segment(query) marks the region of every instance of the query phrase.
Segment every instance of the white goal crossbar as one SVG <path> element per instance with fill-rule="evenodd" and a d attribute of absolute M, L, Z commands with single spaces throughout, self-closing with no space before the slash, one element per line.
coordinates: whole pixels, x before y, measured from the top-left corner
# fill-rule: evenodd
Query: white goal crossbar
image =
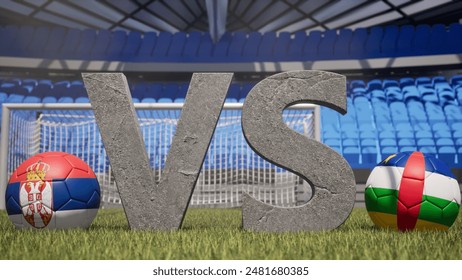
<path fill-rule="evenodd" d="M 82 158 L 91 166 L 98 178 L 102 191 L 102 206 L 121 205 L 117 190 L 93 114 L 91 104 L 87 103 L 52 103 L 22 104 L 5 103 L 2 107 L 0 154 L 0 209 L 5 209 L 5 191 L 9 177 L 14 170 L 23 160 L 37 153 L 49 151 L 61 151 L 71 153 Z M 254 154 L 245 141 L 242 134 L 240 114 L 243 103 L 226 103 L 205 159 L 191 202 L 191 206 L 214 207 L 234 207 L 240 205 L 240 195 L 244 190 L 257 198 L 268 203 L 284 206 L 293 206 L 309 199 L 311 188 L 297 176 L 285 170 L 268 163 Z M 158 181 L 161 176 L 163 165 L 184 103 L 134 103 L 140 122 L 140 128 L 143 134 L 151 165 Z M 320 125 L 320 107 L 312 104 L 298 104 L 285 109 L 283 119 L 289 127 L 309 137 L 320 141 L 321 136 Z"/>

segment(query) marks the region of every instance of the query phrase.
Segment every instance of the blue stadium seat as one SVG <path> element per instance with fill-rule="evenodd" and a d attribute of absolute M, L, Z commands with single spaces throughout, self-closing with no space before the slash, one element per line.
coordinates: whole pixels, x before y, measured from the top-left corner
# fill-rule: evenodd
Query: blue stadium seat
<path fill-rule="evenodd" d="M 396 137 L 396 135 L 394 131 L 392 130 L 382 130 L 381 132 L 380 130 L 378 134 L 379 138 L 380 139 L 395 139 Z"/>
<path fill-rule="evenodd" d="M 450 104 L 451 105 L 447 105 L 444 107 L 444 111 L 448 124 L 450 125 L 454 123 L 458 123 L 462 122 L 462 107 Z"/>
<path fill-rule="evenodd" d="M 399 152 L 413 152 L 417 150 L 418 149 L 414 146 L 403 146 L 405 147 L 400 147 L 399 150 Z"/>
<path fill-rule="evenodd" d="M 396 48 L 396 44 L 398 37 L 399 33 L 399 29 L 397 25 L 393 25 L 389 26 L 386 26 L 384 32 L 383 38 L 381 44 L 381 56 L 384 57 L 394 57 L 396 54 L 397 49 Z"/>
<path fill-rule="evenodd" d="M 368 34 L 367 33 L 367 29 L 365 28 L 358 28 L 353 31 L 353 33 L 349 46 L 349 58 L 354 59 L 360 59 L 365 57 L 365 47 L 367 39 Z"/>
<path fill-rule="evenodd" d="M 404 121 L 405 122 L 400 122 L 395 124 L 395 128 L 397 132 L 405 131 L 409 131 L 409 132 L 413 131 L 414 127 L 412 126 L 410 122 Z"/>
<path fill-rule="evenodd" d="M 383 37 L 383 28 L 379 26 L 374 26 L 369 30 L 369 34 L 365 43 L 365 57 L 379 57 L 381 54 L 381 44 Z"/>
<path fill-rule="evenodd" d="M 53 96 L 46 96 L 42 99 L 42 103 L 57 103 L 57 98 Z"/>
<path fill-rule="evenodd" d="M 386 106 L 386 95 L 384 91 L 380 89 L 375 89 L 371 91 L 370 94 L 372 104 L 376 103 L 384 103 Z"/>
<path fill-rule="evenodd" d="M 457 138 L 455 141 L 456 147 L 458 147 L 458 153 L 462 155 L 462 138 Z"/>
<path fill-rule="evenodd" d="M 462 75 L 455 75 L 450 78 L 450 83 L 453 88 L 456 89 L 460 87 L 462 87 Z"/>
<path fill-rule="evenodd" d="M 394 147 L 398 146 L 397 141 L 393 138 L 385 138 L 380 140 L 380 146 L 383 147 L 390 147 L 388 146 Z"/>
<path fill-rule="evenodd" d="M 436 156 L 437 152 L 436 147 L 434 146 L 422 146 L 424 147 L 419 147 L 418 150 L 425 154 L 430 155 Z"/>
<path fill-rule="evenodd" d="M 436 92 L 431 85 L 432 84 L 421 84 L 417 86 L 417 87 L 422 97 L 422 101 L 427 102 L 439 103 L 439 99 L 436 93 Z"/>
<path fill-rule="evenodd" d="M 367 131 L 361 130 L 361 126 L 360 128 L 360 138 L 363 139 L 371 138 L 376 139 L 377 137 L 377 131 L 365 130 Z"/>
<path fill-rule="evenodd" d="M 163 90 L 163 92 L 161 98 L 169 98 L 173 100 L 177 95 L 179 89 L 177 84 L 175 83 L 171 83 L 169 84 L 165 84 Z"/>
<path fill-rule="evenodd" d="M 384 79 L 382 84 L 384 89 L 398 87 L 398 88 L 400 87 L 398 81 L 393 79 Z"/>
<path fill-rule="evenodd" d="M 189 33 L 184 46 L 183 54 L 183 58 L 187 61 L 193 61 L 197 59 L 198 54 L 198 50 L 200 45 L 202 34 L 201 32 L 194 31 Z"/>
<path fill-rule="evenodd" d="M 383 155 L 380 157 L 384 158 L 388 157 L 390 155 L 394 154 L 398 152 L 398 148 L 395 146 L 386 146 L 388 147 L 383 147 L 381 151 L 381 155 Z"/>
<path fill-rule="evenodd" d="M 456 150 L 454 146 L 444 146 L 438 148 L 438 158 L 448 165 L 449 167 L 454 166 L 459 163 L 460 157 L 457 156 Z"/>
<path fill-rule="evenodd" d="M 176 32 L 172 37 L 170 46 L 167 51 L 167 56 L 169 57 L 169 61 L 182 61 L 181 57 L 183 54 L 184 47 L 187 39 L 187 34 L 184 32 Z"/>
<path fill-rule="evenodd" d="M 451 130 L 454 132 L 458 131 L 462 131 L 462 122 L 458 122 L 456 123 L 452 123 L 451 126 Z"/>
<path fill-rule="evenodd" d="M 433 125 L 434 124 L 440 122 L 446 122 L 445 116 L 443 110 L 440 105 L 431 102 L 427 102 L 426 101 L 425 106 L 429 121 L 429 124 Z"/>
<path fill-rule="evenodd" d="M 66 40 L 67 39 L 69 39 L 67 33 L 71 32 L 72 29 L 65 29 L 61 27 L 52 27 L 50 31 L 49 37 L 48 37 L 45 45 L 40 55 L 44 57 L 45 58 L 60 58 L 59 52 L 60 53 L 61 52 L 61 48 Z"/>
<path fill-rule="evenodd" d="M 342 142 L 342 146 L 345 147 L 358 147 L 361 145 L 359 145 L 360 143 L 358 138 L 344 138 Z"/>
<path fill-rule="evenodd" d="M 417 25 L 415 31 L 415 35 L 412 44 L 413 48 L 412 50 L 415 55 L 424 55 L 429 54 L 430 50 L 430 46 L 429 46 L 431 35 L 431 30 L 430 26 L 425 24 L 420 24 L 422 25 Z"/>
<path fill-rule="evenodd" d="M 357 130 L 343 130 L 342 128 L 341 133 L 342 140 L 343 139 L 359 139 L 359 131 Z"/>
<path fill-rule="evenodd" d="M 302 60 L 315 60 L 319 57 L 317 57 L 318 51 L 318 47 L 320 43 L 321 39 L 321 31 L 315 30 L 310 32 L 305 43 L 302 54 Z"/>
<path fill-rule="evenodd" d="M 141 99 L 141 103 L 155 103 L 157 102 L 156 98 L 150 97 L 145 97 Z"/>
<path fill-rule="evenodd" d="M 365 138 L 367 139 L 362 139 L 360 143 L 361 147 L 376 147 L 377 145 L 377 140 L 372 138 Z"/>
<path fill-rule="evenodd" d="M 410 121 L 413 125 L 415 125 L 423 122 L 427 123 L 427 117 L 424 106 L 420 101 L 416 101 L 414 100 L 407 103 L 407 109 Z"/>
<path fill-rule="evenodd" d="M 444 138 L 448 138 L 452 137 L 451 131 L 449 130 L 436 130 L 438 131 L 434 131 L 433 134 L 435 139 Z"/>
<path fill-rule="evenodd" d="M 211 61 L 212 59 L 213 46 L 213 42 L 211 37 L 209 33 L 204 33 L 201 38 L 200 44 L 198 48 L 198 58 L 200 58 L 202 62 L 203 61 Z"/>
<path fill-rule="evenodd" d="M 307 39 L 307 35 L 305 31 L 299 31 L 295 33 L 294 38 L 294 39 L 290 41 L 288 52 L 288 56 L 290 60 L 300 60 L 302 56 L 305 43 L 306 39 Z"/>
<path fill-rule="evenodd" d="M 358 123 L 359 132 L 361 133 L 368 132 L 376 133 L 377 129 L 374 123 L 371 120 L 373 119 L 366 121 Z"/>
<path fill-rule="evenodd" d="M 130 31 L 128 35 L 126 42 L 126 43 L 123 48 L 121 54 L 121 60 L 126 61 L 130 61 L 134 60 L 140 47 L 142 39 L 141 38 L 141 33 L 137 31 Z"/>
<path fill-rule="evenodd" d="M 247 38 L 247 34 L 244 32 L 235 32 L 230 43 L 228 52 L 229 60 L 232 61 L 238 61 L 242 58 L 243 48 L 246 42 Z"/>
<path fill-rule="evenodd" d="M 435 141 L 433 139 L 429 138 L 420 138 L 422 139 L 417 139 L 417 145 L 419 148 L 426 147 L 435 147 Z"/>
<path fill-rule="evenodd" d="M 145 88 L 145 93 L 144 97 L 150 97 L 158 99 L 163 96 L 163 85 L 159 83 L 150 83 L 152 84 L 147 84 Z"/>
<path fill-rule="evenodd" d="M 95 40 L 95 42 L 93 46 L 90 51 L 90 55 L 91 59 L 108 60 L 106 56 L 106 52 L 110 42 L 112 34 L 113 33 L 107 30 L 99 30 Z"/>
<path fill-rule="evenodd" d="M 340 59 L 344 59 L 349 58 L 350 52 L 350 46 L 352 39 L 353 35 L 353 31 L 350 29 L 340 29 L 338 37 L 335 43 L 334 50 L 334 58 Z"/>
<path fill-rule="evenodd" d="M 340 122 L 343 126 L 347 125 L 352 124 L 356 127 L 356 114 L 355 107 L 351 106 L 352 107 L 348 107 L 348 111 L 347 114 L 344 115 L 339 117 Z"/>
<path fill-rule="evenodd" d="M 454 146 L 455 144 L 452 138 L 440 138 L 436 139 L 436 145 L 437 147 L 450 146 Z"/>
<path fill-rule="evenodd" d="M 88 97 L 79 97 L 75 99 L 74 102 L 77 103 L 88 103 L 90 102 Z"/>
<path fill-rule="evenodd" d="M 399 79 L 399 84 L 401 88 L 403 88 L 407 86 L 411 86 L 415 85 L 415 81 L 414 78 L 410 77 L 403 77 Z"/>
<path fill-rule="evenodd" d="M 448 53 L 449 51 L 447 34 L 446 30 L 446 26 L 442 24 L 437 24 L 432 26 L 432 27 L 429 44 L 429 50 L 431 54 L 441 54 Z"/>
<path fill-rule="evenodd" d="M 185 83 L 179 86 L 174 99 L 174 103 L 184 103 L 186 97 L 189 84 Z"/>
<path fill-rule="evenodd" d="M 404 25 L 400 27 L 399 34 L 396 43 L 396 55 L 399 56 L 404 56 L 415 55 L 413 46 L 414 34 L 415 33 L 414 26 L 408 25 Z"/>
<path fill-rule="evenodd" d="M 324 145 L 325 144 L 331 147 L 341 147 L 342 145 L 342 143 L 340 139 L 338 138 L 329 138 L 324 141 Z"/>
<path fill-rule="evenodd" d="M 13 93 L 14 94 L 10 94 L 7 99 L 6 99 L 4 103 L 23 103 L 23 101 L 25 97 L 24 95 L 21 95 Z"/>
<path fill-rule="evenodd" d="M 2 38 L 2 42 L 15 42 L 17 35 L 18 37 L 19 30 L 18 26 L 11 25 L 7 25 L 9 26 L 0 27 L 0 38 Z M 14 51 L 15 45 L 11 44 L 0 44 L 0 54 L 3 56 L 14 56 Z"/>
<path fill-rule="evenodd" d="M 87 93 L 82 81 L 79 80 L 75 80 L 71 82 L 67 91 L 68 95 L 69 95 L 75 98 L 79 97 L 83 97 L 87 96 Z"/>
<path fill-rule="evenodd" d="M 258 53 L 258 49 L 262 38 L 261 33 L 257 32 L 251 32 L 244 46 L 243 51 L 243 59 L 245 59 L 249 61 L 254 61 Z"/>
<path fill-rule="evenodd" d="M 231 83 L 229 90 L 228 89 L 228 94 L 225 101 L 227 103 L 237 103 L 239 99 L 240 95 L 241 88 L 239 84 L 234 84 L 236 83 L 232 84 Z"/>
<path fill-rule="evenodd" d="M 267 32 L 263 34 L 261 42 L 259 46 L 257 56 L 259 61 L 270 61 L 272 58 L 274 48 L 276 41 L 276 32 Z"/>
<path fill-rule="evenodd" d="M 256 84 L 250 83 L 246 83 L 248 84 L 244 84 L 241 89 L 241 93 L 239 103 L 243 103 L 244 100 L 247 95 L 250 91 L 255 85 Z"/>
<path fill-rule="evenodd" d="M 379 79 L 374 79 L 367 82 L 367 91 L 369 92 L 373 92 L 371 91 L 375 90 L 383 91 L 382 81 Z"/>
<path fill-rule="evenodd" d="M 160 32 L 158 36 L 158 39 L 156 44 L 152 52 L 152 56 L 155 61 L 163 61 L 167 60 L 167 55 L 170 45 L 171 45 L 172 35 L 170 32 Z"/>
<path fill-rule="evenodd" d="M 32 42 L 25 51 L 26 51 L 26 55 L 32 57 L 42 57 L 43 54 L 42 54 L 49 39 L 50 31 L 50 27 L 46 26 L 38 26 L 34 32 L 31 41 Z"/>
<path fill-rule="evenodd" d="M 43 100 L 39 97 L 35 96 L 27 96 L 23 99 L 23 103 L 41 103 L 42 101 Z"/>
<path fill-rule="evenodd" d="M 367 168 L 373 168 L 378 162 L 379 161 L 378 158 L 377 148 L 375 147 L 364 147 L 361 152 L 362 156 L 362 165 Z"/>
<path fill-rule="evenodd" d="M 412 100 L 419 101 L 421 100 L 421 96 L 419 91 L 415 85 L 407 85 L 409 86 L 405 86 L 402 88 L 403 96 L 403 101 L 407 103 Z"/>
<path fill-rule="evenodd" d="M 433 134 L 432 131 L 428 130 L 417 130 L 415 133 L 415 137 L 417 140 L 424 139 L 431 139 L 433 138 Z"/>
<path fill-rule="evenodd" d="M 390 103 L 390 114 L 394 124 L 396 124 L 404 122 L 409 122 L 409 118 L 408 116 L 406 107 L 404 103 L 400 101 L 397 101 Z"/>
<path fill-rule="evenodd" d="M 148 86 L 148 84 L 146 83 L 137 83 L 131 90 L 132 97 L 134 97 L 140 99 L 140 100 L 144 98 L 146 94 Z"/>
<path fill-rule="evenodd" d="M 157 43 L 158 40 L 157 33 L 153 32 L 146 32 L 148 33 L 144 33 L 144 36 L 139 47 L 138 54 L 136 60 L 139 61 L 148 61 L 152 60 L 151 56 L 154 48 Z"/>
<path fill-rule="evenodd" d="M 66 96 L 64 96 L 57 99 L 59 100 L 56 102 L 61 103 L 74 103 L 74 99 L 72 97 Z"/>
<path fill-rule="evenodd" d="M 359 99 L 361 101 L 355 102 L 356 113 L 356 117 L 359 125 L 360 124 L 364 123 L 371 124 L 372 124 L 373 118 L 372 120 L 373 114 L 373 112 L 370 103 L 367 99 L 368 98 L 362 97 L 364 98 L 356 98 L 355 101 Z"/>
<path fill-rule="evenodd" d="M 92 29 L 85 29 L 82 33 L 81 38 L 76 49 L 75 48 L 75 53 L 73 57 L 72 58 L 84 59 L 89 60 L 91 59 L 90 53 L 93 48 L 94 45 L 97 37 L 96 30 Z"/>
<path fill-rule="evenodd" d="M 107 60 L 120 60 L 124 58 L 123 54 L 124 48 L 127 44 L 127 35 L 125 31 L 121 30 L 118 30 L 113 32 L 108 46 L 106 50 L 105 56 Z"/>
<path fill-rule="evenodd" d="M 319 41 L 317 58 L 322 60 L 323 59 L 334 59 L 334 49 L 335 43 L 337 39 L 337 30 L 333 29 L 324 32 L 321 40 L 320 43 Z"/>
<path fill-rule="evenodd" d="M 44 96 L 51 95 L 51 93 L 53 85 L 51 81 L 52 80 L 40 80 L 36 86 L 34 88 L 31 94 L 35 95 L 36 96 Z"/>
<path fill-rule="evenodd" d="M 213 53 L 214 54 L 212 54 L 215 59 L 215 61 L 226 61 L 228 57 L 228 53 L 231 41 L 232 41 L 232 34 L 228 32 L 226 32 L 214 46 Z"/>
<path fill-rule="evenodd" d="M 352 168 L 357 168 L 361 167 L 360 162 L 360 151 L 358 147 L 347 147 L 343 149 L 343 155 L 348 162 Z"/>
<path fill-rule="evenodd" d="M 448 45 L 450 53 L 456 53 L 454 54 L 462 53 L 462 25 L 458 23 L 453 23 L 449 25 L 448 32 Z"/>
<path fill-rule="evenodd" d="M 50 93 L 51 95 L 56 97 L 58 98 L 67 94 L 70 84 L 70 82 L 68 81 L 60 81 L 53 84 L 53 87 Z"/>
<path fill-rule="evenodd" d="M 36 29 L 32 26 L 28 26 L 26 25 L 20 27 L 15 41 L 8 43 L 11 44 L 12 50 L 11 48 L 10 54 L 14 55 L 15 56 L 28 56 L 28 50 L 31 43 Z"/>
<path fill-rule="evenodd" d="M 341 137 L 341 135 L 339 127 L 334 125 L 330 125 L 324 126 L 323 124 L 323 134 L 322 136 L 324 140 L 331 139 L 340 139 Z"/>
<path fill-rule="evenodd" d="M 445 122 L 438 122 L 432 125 L 432 131 L 434 131 L 447 130 L 449 131 L 450 130 L 450 126 Z"/>
<path fill-rule="evenodd" d="M 403 94 L 401 90 L 398 86 L 388 86 L 387 88 L 386 86 L 384 91 L 387 97 L 388 102 L 401 101 L 403 100 Z M 384 84 L 385 86 L 385 81 Z"/>
<path fill-rule="evenodd" d="M 21 85 L 24 86 L 30 86 L 34 87 L 37 86 L 38 82 L 37 79 L 25 79 L 21 81 Z"/>
<path fill-rule="evenodd" d="M 290 32 L 280 32 L 277 37 L 273 50 L 273 60 L 280 61 L 285 61 L 289 60 L 288 51 L 291 40 L 291 36 Z"/>
<path fill-rule="evenodd" d="M 398 140 L 398 142 L 402 139 L 414 139 L 414 134 L 412 130 L 400 130 L 396 132 L 396 136 Z"/>
<path fill-rule="evenodd" d="M 400 148 L 403 147 L 416 147 L 416 142 L 414 138 L 413 137 L 411 138 L 402 138 L 398 140 L 398 145 Z"/>
<path fill-rule="evenodd" d="M 13 83 L 11 83 L 5 82 L 7 83 L 2 83 L 0 87 L 0 91 L 7 93 L 14 93 L 19 86 Z"/>

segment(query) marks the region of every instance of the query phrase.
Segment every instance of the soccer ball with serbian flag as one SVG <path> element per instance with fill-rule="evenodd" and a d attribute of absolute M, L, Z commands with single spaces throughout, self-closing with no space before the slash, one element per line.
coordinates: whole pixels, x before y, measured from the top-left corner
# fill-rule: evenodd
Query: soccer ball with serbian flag
<path fill-rule="evenodd" d="M 31 157 L 22 163 L 12 174 L 6 190 L 6 208 L 10 219 L 17 228 L 50 229 L 88 228 L 97 214 L 100 203 L 100 189 L 99 184 L 94 173 L 86 163 L 76 156 L 62 152 L 45 152 Z"/>
<path fill-rule="evenodd" d="M 402 231 L 431 229 L 436 230 L 447 230 L 457 218 L 461 201 L 461 195 L 458 183 L 451 171 L 444 163 L 432 156 L 426 155 L 420 152 L 406 152 L 391 155 L 376 166 L 372 171 L 366 183 L 365 196 L 366 207 L 369 215 L 374 223 L 379 227 L 396 229 Z"/>

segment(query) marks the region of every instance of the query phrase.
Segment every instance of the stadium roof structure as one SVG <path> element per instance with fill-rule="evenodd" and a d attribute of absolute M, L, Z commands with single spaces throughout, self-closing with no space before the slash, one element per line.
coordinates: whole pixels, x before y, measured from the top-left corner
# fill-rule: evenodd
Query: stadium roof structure
<path fill-rule="evenodd" d="M 384 0 L 380 1 L 352 0 L 331 1 L 323 0 L 170 0 L 22 0 L 1 0 L 0 5 L 0 24 L 48 24 L 80 29 L 90 28 L 111 30 L 162 31 L 174 32 L 181 31 L 211 31 L 221 26 L 221 33 L 225 31 L 255 31 L 262 32 L 273 31 L 280 32 L 285 31 L 293 33 L 303 30 L 321 30 L 366 27 L 389 24 L 451 23 L 460 21 L 462 17 L 462 1 L 440 0 Z M 215 25 L 211 29 L 211 19 Z"/>

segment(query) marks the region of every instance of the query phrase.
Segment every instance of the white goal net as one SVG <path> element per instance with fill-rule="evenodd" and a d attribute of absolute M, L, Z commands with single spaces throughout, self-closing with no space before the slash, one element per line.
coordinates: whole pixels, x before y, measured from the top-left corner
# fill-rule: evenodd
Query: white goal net
<path fill-rule="evenodd" d="M 201 172 L 190 203 L 191 206 L 208 207 L 235 207 L 241 205 L 241 192 L 248 192 L 257 199 L 270 204 L 289 207 L 304 204 L 311 196 L 311 187 L 297 176 L 264 160 L 253 152 L 244 139 L 241 126 L 241 104 L 225 105 L 204 161 Z M 7 111 L 2 122 L 2 142 L 0 154 L 6 161 L 2 168 L 3 176 L 9 176 L 22 161 L 35 154 L 48 151 L 60 151 L 74 154 L 89 164 L 96 174 L 100 183 L 102 195 L 102 207 L 112 207 L 122 204 L 111 171 L 111 167 L 104 148 L 90 104 L 9 104 L 2 109 Z M 160 180 L 165 162 L 181 111 L 181 104 L 135 104 L 150 163 L 156 179 Z M 319 108 L 313 105 L 298 105 L 284 111 L 283 120 L 288 126 L 307 137 L 319 139 Z M 3 182 L 8 178 L 2 178 Z"/>

